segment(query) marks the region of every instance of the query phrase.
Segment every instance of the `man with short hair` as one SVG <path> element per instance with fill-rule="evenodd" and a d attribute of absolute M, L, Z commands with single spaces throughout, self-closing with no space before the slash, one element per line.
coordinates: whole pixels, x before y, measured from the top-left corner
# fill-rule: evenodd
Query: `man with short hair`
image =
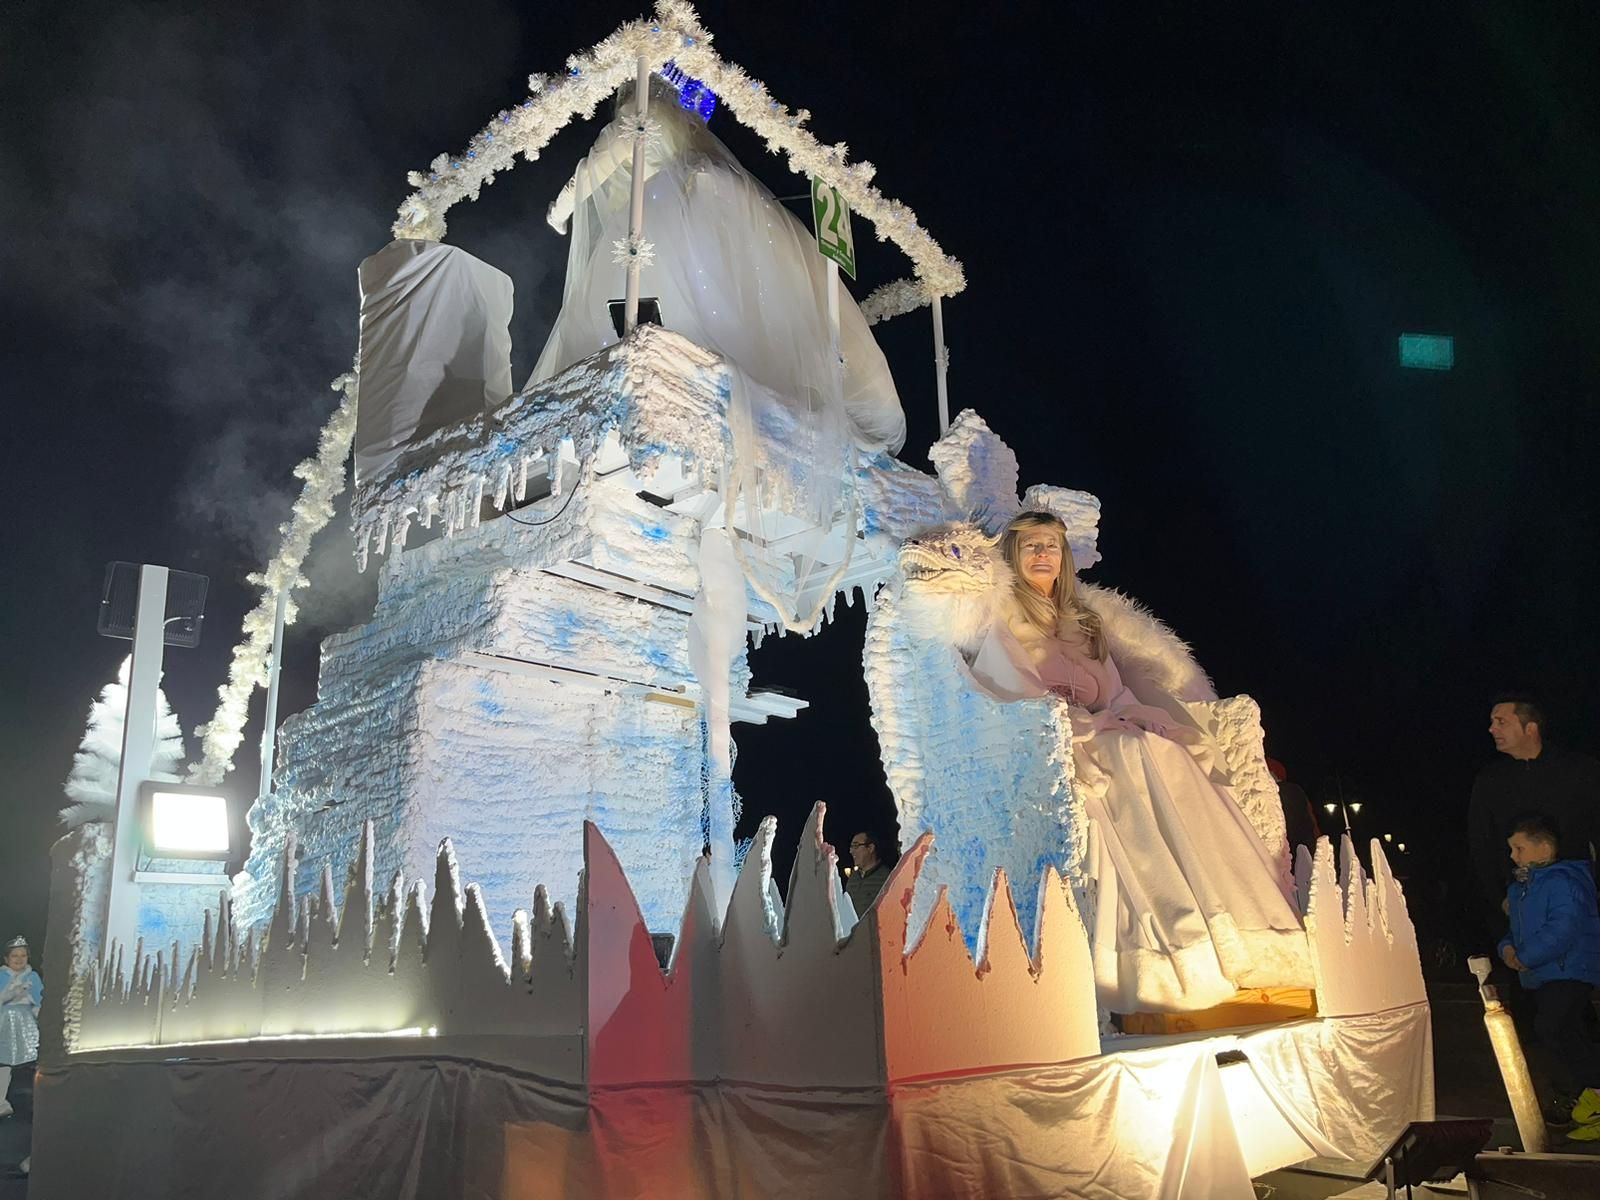
<path fill-rule="evenodd" d="M 888 871 L 881 860 L 877 836 L 869 831 L 862 831 L 853 836 L 848 846 L 853 866 L 844 887 L 858 917 L 865 913 L 877 895 L 888 875 Z"/>
<path fill-rule="evenodd" d="M 1491 710 L 1489 732 L 1501 757 L 1481 769 L 1473 786 L 1468 815 L 1469 844 L 1474 868 L 1484 899 L 1498 914 L 1511 878 L 1505 853 L 1506 841 L 1519 819 L 1536 814 L 1552 819 L 1562 835 L 1561 857 L 1592 861 L 1591 845 L 1600 837 L 1600 763 L 1585 755 L 1564 750 L 1547 742 L 1545 715 L 1539 704 L 1527 694 L 1501 695 Z"/>

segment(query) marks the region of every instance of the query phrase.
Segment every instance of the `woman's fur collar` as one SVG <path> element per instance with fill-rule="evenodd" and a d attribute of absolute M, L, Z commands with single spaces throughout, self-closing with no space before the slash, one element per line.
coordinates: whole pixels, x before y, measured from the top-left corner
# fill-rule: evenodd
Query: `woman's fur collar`
<path fill-rule="evenodd" d="M 1106 644 L 1123 680 L 1141 703 L 1168 707 L 1171 701 L 1195 702 L 1216 701 L 1216 691 L 1187 644 L 1142 604 L 1111 588 L 1078 581 L 1078 597 L 1100 617 Z M 1007 621 L 1013 629 L 1027 625 L 1013 591 L 1013 573 L 1007 564 L 997 562 L 995 576 L 997 599 L 995 618 Z"/>

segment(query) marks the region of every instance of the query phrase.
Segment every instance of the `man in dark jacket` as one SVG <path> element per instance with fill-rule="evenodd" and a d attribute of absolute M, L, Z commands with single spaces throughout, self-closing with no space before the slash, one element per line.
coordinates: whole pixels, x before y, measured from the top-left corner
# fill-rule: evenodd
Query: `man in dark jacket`
<path fill-rule="evenodd" d="M 857 832 L 849 844 L 852 868 L 844 889 L 851 900 L 858 917 L 864 914 L 877 895 L 889 873 L 880 856 L 877 835 L 869 831 Z"/>
<path fill-rule="evenodd" d="M 1552 819 L 1561 833 L 1561 858 L 1592 860 L 1591 846 L 1600 836 L 1600 761 L 1547 744 L 1544 737 L 1545 717 L 1539 705 L 1527 696 L 1509 695 L 1500 699 L 1491 710 L 1489 732 L 1501 757 L 1481 769 L 1473 788 L 1467 817 L 1473 867 L 1488 910 L 1499 913 L 1511 877 L 1505 843 L 1519 818 L 1538 814 Z"/>

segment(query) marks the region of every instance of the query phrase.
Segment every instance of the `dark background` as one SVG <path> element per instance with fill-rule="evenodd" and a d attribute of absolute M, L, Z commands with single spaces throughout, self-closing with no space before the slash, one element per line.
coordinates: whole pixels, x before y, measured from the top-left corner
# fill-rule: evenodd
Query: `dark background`
<path fill-rule="evenodd" d="M 1460 874 L 1464 804 L 1497 688 L 1540 689 L 1568 743 L 1593 750 L 1597 712 L 1595 386 L 1600 377 L 1600 109 L 1592 83 L 1600 17 L 1593 4 L 1302 5 L 1066 3 L 1048 8 L 839 3 L 700 6 L 720 51 L 801 108 L 823 142 L 844 140 L 968 268 L 969 290 L 946 304 L 953 410 L 972 406 L 1017 450 L 1024 480 L 1089 489 L 1104 501 L 1099 579 L 1143 599 L 1192 643 L 1224 694 L 1247 691 L 1263 703 L 1270 748 L 1318 798 L 1337 783 L 1366 801 L 1357 831 L 1407 840 L 1407 874 L 1436 888 Z M 298 486 L 289 469 L 310 452 L 356 346 L 356 263 L 385 243 L 406 177 L 523 96 L 527 71 L 553 72 L 643 5 L 489 2 L 154 4 L 0 2 L 0 369 L 6 523 L 0 626 L 0 925 L 42 939 L 50 841 L 86 710 L 128 647 L 93 634 L 100 579 L 107 560 L 155 561 L 211 576 L 204 645 L 168 653 L 166 688 L 188 732 L 209 717 L 251 588 Z M 859 673 L 862 610 L 846 608 L 819 638 L 771 641 L 753 658 L 758 682 L 789 686 L 815 702 L 796 722 L 735 729 L 747 819 L 776 812 L 785 862 L 812 801 L 828 800 L 837 845 L 858 825 L 893 823 Z M 525 378 L 558 306 L 566 250 L 541 215 L 593 133 L 581 125 L 451 216 L 450 239 L 516 279 L 516 379 Z M 360 619 L 372 581 L 355 576 L 342 519 L 317 541 L 305 621 L 289 632 L 283 713 L 313 699 L 318 635 Z M 878 328 L 911 421 L 905 460 L 922 467 L 935 430 L 930 324 L 925 311 Z M 1447 374 L 1400 369 L 1395 338 L 1405 331 L 1453 334 L 1457 366 Z M 781 195 L 805 188 L 725 112 L 711 127 Z M 858 221 L 865 290 L 908 269 Z M 243 808 L 255 786 L 255 726 L 232 778 Z"/>

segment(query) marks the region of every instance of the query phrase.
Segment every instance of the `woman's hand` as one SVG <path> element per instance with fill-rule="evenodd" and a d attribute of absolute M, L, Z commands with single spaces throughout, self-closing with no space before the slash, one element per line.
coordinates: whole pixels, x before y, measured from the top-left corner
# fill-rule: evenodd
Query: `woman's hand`
<path fill-rule="evenodd" d="M 1501 954 L 1503 961 L 1512 969 L 1520 972 L 1527 969 L 1519 958 L 1514 945 L 1507 945 L 1502 949 Z"/>

